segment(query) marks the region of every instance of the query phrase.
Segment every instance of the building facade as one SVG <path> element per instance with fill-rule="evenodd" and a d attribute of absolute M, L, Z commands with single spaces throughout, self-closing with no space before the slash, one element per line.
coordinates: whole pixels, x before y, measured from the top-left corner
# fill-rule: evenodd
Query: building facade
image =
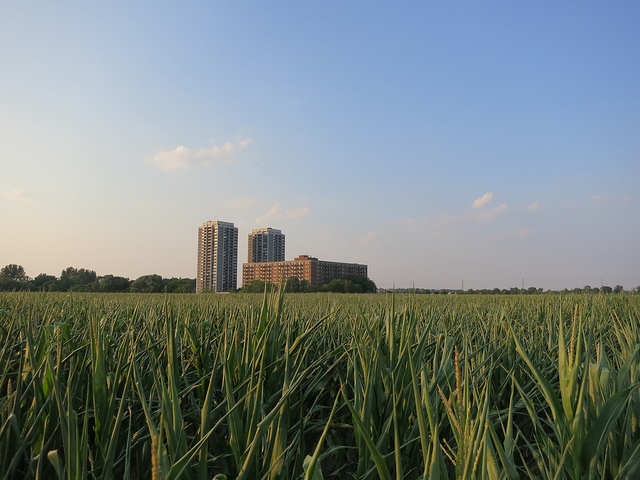
<path fill-rule="evenodd" d="M 285 260 L 285 235 L 279 230 L 271 228 L 253 229 L 248 238 L 248 262 L 279 262 Z"/>
<path fill-rule="evenodd" d="M 225 292 L 237 287 L 238 230 L 233 223 L 217 221 L 208 221 L 198 228 L 198 256 L 196 286 L 196 294 L 207 290 L 218 292 Z"/>
<path fill-rule="evenodd" d="M 367 277 L 367 265 L 360 264 L 322 261 L 306 255 L 302 255 L 291 261 L 265 262 L 252 262 L 243 264 L 243 285 L 247 285 L 253 280 L 259 280 L 279 285 L 291 277 L 296 277 L 300 280 L 305 280 L 312 285 L 322 285 L 334 279 L 350 275 L 355 275 Z"/>

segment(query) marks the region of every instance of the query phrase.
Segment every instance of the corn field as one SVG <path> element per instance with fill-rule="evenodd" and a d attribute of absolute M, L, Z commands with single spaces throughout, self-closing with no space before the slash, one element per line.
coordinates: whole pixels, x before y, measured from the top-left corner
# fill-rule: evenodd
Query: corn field
<path fill-rule="evenodd" d="M 177 295 L 0 293 L 0 479 L 13 479 L 329 479 L 640 479 L 640 295 L 437 296 L 308 294 L 228 295 Z"/>

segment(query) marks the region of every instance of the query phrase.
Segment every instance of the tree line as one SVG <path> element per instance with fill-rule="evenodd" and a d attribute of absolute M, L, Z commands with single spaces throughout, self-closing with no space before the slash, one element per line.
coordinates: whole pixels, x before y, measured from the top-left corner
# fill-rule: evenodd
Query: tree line
<path fill-rule="evenodd" d="M 397 293 L 420 294 L 453 294 L 476 295 L 506 295 L 523 294 L 530 295 L 534 294 L 553 293 L 595 294 L 602 293 L 606 294 L 615 293 L 621 293 L 625 292 L 623 285 L 617 285 L 613 288 L 609 286 L 604 285 L 599 288 L 587 285 L 583 288 L 567 288 L 560 290 L 545 290 L 542 288 L 532 287 L 524 288 L 512 287 L 508 289 L 492 288 L 494 289 L 469 289 L 465 290 L 457 289 L 435 289 L 413 288 L 402 288 L 388 289 Z M 630 293 L 640 293 L 640 286 L 630 289 Z"/>
<path fill-rule="evenodd" d="M 63 270 L 59 277 L 42 273 L 34 278 L 28 277 L 23 267 L 16 264 L 10 264 L 0 269 L 0 291 L 115 292 L 148 293 L 164 292 L 169 293 L 195 293 L 196 280 L 188 278 L 164 278 L 156 274 L 144 275 L 134 280 L 121 276 L 109 275 L 98 276 L 95 271 L 89 269 L 69 267 Z M 507 289 L 442 289 L 404 288 L 388 289 L 396 293 L 425 294 L 504 295 L 511 294 L 574 293 L 605 294 L 626 292 L 621 284 L 614 287 L 604 285 L 599 288 L 587 285 L 583 287 L 559 290 L 545 290 L 535 287 L 522 288 L 514 287 Z M 284 288 L 286 293 L 332 292 L 339 293 L 374 293 L 378 291 L 374 282 L 365 276 L 352 275 L 332 280 L 324 285 L 311 285 L 308 281 L 294 277 L 287 278 Z M 230 293 L 261 293 L 278 289 L 275 284 L 258 280 L 253 281 L 239 289 L 232 289 Z M 630 293 L 640 293 L 640 286 L 630 289 Z"/>
<path fill-rule="evenodd" d="M 28 277 L 23 267 L 16 264 L 11 264 L 0 269 L 0 291 L 104 292 L 154 293 L 158 292 L 175 293 L 190 293 L 195 292 L 196 280 L 187 278 L 164 278 L 157 274 L 145 275 L 133 280 L 122 276 L 108 275 L 98 276 L 95 271 L 89 269 L 69 267 L 63 270 L 59 277 L 42 273 L 34 278 Z M 310 285 L 308 281 L 292 277 L 287 279 L 284 288 L 286 293 L 323 292 L 352 293 L 375 293 L 378 289 L 373 281 L 363 276 L 352 275 L 333 280 L 321 286 Z M 248 285 L 244 286 L 240 289 L 232 289 L 230 293 L 260 293 L 277 289 L 276 285 L 258 280 L 254 280 Z"/>
<path fill-rule="evenodd" d="M 322 285 L 312 285 L 307 280 L 296 277 L 289 277 L 284 284 L 284 293 L 291 293 L 331 292 L 338 293 L 377 293 L 377 288 L 374 282 L 365 276 L 351 275 L 335 279 Z M 247 285 L 236 291 L 242 293 L 261 293 L 265 291 L 275 291 L 278 287 L 274 283 L 258 280 L 253 280 Z"/>
<path fill-rule="evenodd" d="M 69 267 L 63 270 L 59 277 L 42 273 L 34 278 L 28 277 L 23 267 L 16 264 L 10 264 L 0 269 L 0 291 L 49 291 L 66 292 L 70 291 L 79 292 L 116 292 L 149 293 L 163 292 L 172 293 L 190 293 L 195 291 L 195 279 L 183 278 L 164 278 L 156 274 L 144 275 L 134 280 L 121 276 L 109 275 L 98 276 L 95 271 L 89 269 Z"/>

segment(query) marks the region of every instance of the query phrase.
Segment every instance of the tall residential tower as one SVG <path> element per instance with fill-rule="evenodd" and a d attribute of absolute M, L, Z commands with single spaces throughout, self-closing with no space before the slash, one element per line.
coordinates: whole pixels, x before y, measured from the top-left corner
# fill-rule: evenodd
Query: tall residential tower
<path fill-rule="evenodd" d="M 254 263 L 261 262 L 265 262 L 284 261 L 285 257 L 285 235 L 279 230 L 271 228 L 263 228 L 259 229 L 254 229 L 248 238 L 248 262 Z"/>
<path fill-rule="evenodd" d="M 211 290 L 217 292 L 224 292 L 237 287 L 238 230 L 233 223 L 218 221 L 208 221 L 198 228 L 198 257 L 196 287 L 196 293 L 200 293 L 206 290 Z"/>

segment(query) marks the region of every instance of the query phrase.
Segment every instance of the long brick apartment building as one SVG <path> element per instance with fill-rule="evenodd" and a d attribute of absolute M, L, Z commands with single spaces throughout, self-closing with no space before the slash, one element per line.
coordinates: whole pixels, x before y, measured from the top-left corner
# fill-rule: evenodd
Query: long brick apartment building
<path fill-rule="evenodd" d="M 367 277 L 367 265 L 352 263 L 322 261 L 307 255 L 300 255 L 295 260 L 289 261 L 265 262 L 252 262 L 243 264 L 243 285 L 247 285 L 253 280 L 259 280 L 273 283 L 277 285 L 291 277 L 296 277 L 300 280 L 305 280 L 312 285 L 322 285 L 334 279 L 350 275 L 355 275 Z"/>

